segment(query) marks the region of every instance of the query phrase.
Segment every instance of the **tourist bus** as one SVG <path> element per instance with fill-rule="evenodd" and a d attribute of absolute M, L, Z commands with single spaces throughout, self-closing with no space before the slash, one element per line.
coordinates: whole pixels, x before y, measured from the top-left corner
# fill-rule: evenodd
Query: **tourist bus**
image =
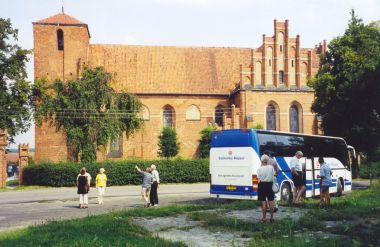
<path fill-rule="evenodd" d="M 340 195 L 345 191 L 350 191 L 352 182 L 351 169 L 351 164 L 352 156 L 355 156 L 355 151 L 352 147 L 347 145 L 344 139 L 336 137 L 311 135 L 252 129 L 232 129 L 228 130 L 214 131 L 212 137 L 210 155 L 210 193 L 212 197 L 238 199 L 257 199 L 257 190 L 258 186 L 257 169 L 261 166 L 260 156 L 267 152 L 270 152 L 279 165 L 279 172 L 277 178 L 280 188 L 279 195 L 282 200 L 291 200 L 294 189 L 291 172 L 289 165 L 291 159 L 298 150 L 303 152 L 304 157 L 300 159 L 303 169 L 306 185 L 306 197 L 318 196 L 320 192 L 319 182 L 320 166 L 318 162 L 318 157 L 323 157 L 326 163 L 328 163 L 332 172 L 332 184 L 329 191 Z"/>

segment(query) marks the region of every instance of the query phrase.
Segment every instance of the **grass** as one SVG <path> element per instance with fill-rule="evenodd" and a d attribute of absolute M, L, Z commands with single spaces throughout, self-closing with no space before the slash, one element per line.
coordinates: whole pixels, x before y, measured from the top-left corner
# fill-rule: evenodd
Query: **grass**
<path fill-rule="evenodd" d="M 379 246 L 380 224 L 380 185 L 379 180 L 371 189 L 355 191 L 346 196 L 337 198 L 333 197 L 331 206 L 320 208 L 318 200 L 307 200 L 305 203 L 297 206 L 308 210 L 306 214 L 297 221 L 290 219 L 279 220 L 272 224 L 254 224 L 244 221 L 232 218 L 225 217 L 222 212 L 193 212 L 188 214 L 188 219 L 201 221 L 203 226 L 209 229 L 228 232 L 232 231 L 243 232 L 243 236 L 253 238 L 249 246 Z M 337 221 L 338 224 L 334 227 L 326 228 L 325 221 Z M 322 231 L 322 236 L 318 236 L 317 231 Z M 324 239 L 323 236 L 332 237 L 331 239 Z M 327 234 L 336 234 L 335 238 Z"/>
<path fill-rule="evenodd" d="M 186 214 L 189 220 L 200 221 L 202 226 L 211 231 L 228 232 L 239 232 L 243 238 L 251 238 L 248 245 L 253 247 L 280 246 L 288 247 L 309 246 L 379 246 L 380 222 L 380 184 L 378 181 L 373 188 L 365 190 L 355 191 L 345 196 L 337 198 L 332 198 L 332 206 L 319 208 L 317 200 L 308 200 L 303 204 L 296 206 L 307 209 L 306 214 L 297 221 L 290 219 L 277 220 L 274 224 L 264 224 L 248 222 L 224 216 L 226 211 L 257 208 L 259 202 L 249 201 L 221 201 L 212 203 L 208 201 L 195 204 L 173 205 L 163 207 L 146 209 L 135 209 L 111 213 L 98 216 L 90 216 L 84 219 L 79 219 L 56 222 L 51 222 L 41 226 L 36 226 L 10 232 L 0 233 L 0 246 L 125 246 L 129 247 L 140 246 L 186 246 L 182 243 L 166 241 L 155 236 L 133 222 L 132 217 L 166 217 L 175 215 Z M 337 221 L 333 227 L 326 228 L 325 221 Z"/>
<path fill-rule="evenodd" d="M 163 207 L 146 209 L 143 208 L 116 212 L 98 216 L 89 216 L 84 219 L 80 219 L 61 221 L 54 221 L 44 225 L 29 227 L 24 229 L 0 233 L 0 246 L 78 246 L 186 246 L 182 243 L 175 243 L 160 239 L 156 237 L 139 226 L 133 224 L 131 217 L 163 217 L 181 214 L 194 211 L 214 209 L 230 210 L 252 208 L 256 203 L 245 201 L 236 201 L 232 202 L 207 204 L 197 204 L 173 205 Z"/>
<path fill-rule="evenodd" d="M 119 213 L 109 213 L 111 214 L 96 216 L 91 216 L 84 219 L 80 219 L 57 222 L 51 222 L 45 225 L 39 226 L 29 227 L 25 229 L 2 233 L 0 235 L 0 246 L 63 246 L 151 246 L 186 246 L 181 243 L 175 243 L 158 238 L 154 236 L 141 227 L 132 223 L 131 219 L 126 217 L 121 217 Z"/>

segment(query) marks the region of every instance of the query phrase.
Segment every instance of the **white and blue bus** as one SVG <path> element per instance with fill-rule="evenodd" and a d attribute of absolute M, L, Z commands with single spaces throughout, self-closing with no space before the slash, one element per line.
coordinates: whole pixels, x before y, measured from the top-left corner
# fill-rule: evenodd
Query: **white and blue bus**
<path fill-rule="evenodd" d="M 251 129 L 232 129 L 228 130 L 214 131 L 212 137 L 210 155 L 210 175 L 211 179 L 210 188 L 211 197 L 238 199 L 257 199 L 257 188 L 258 184 L 257 171 L 261 164 L 260 157 L 263 153 L 271 152 L 279 165 L 280 170 L 277 177 L 280 188 L 279 193 L 282 200 L 290 200 L 294 187 L 291 177 L 291 171 L 289 167 L 290 160 L 298 150 L 303 151 L 304 157 L 300 160 L 303 167 L 306 182 L 306 197 L 312 197 L 320 194 L 319 187 L 319 180 L 317 176 L 320 172 L 320 165 L 318 162 L 318 157 L 323 157 L 325 162 L 329 164 L 332 172 L 332 179 L 333 183 L 330 187 L 330 193 L 335 193 L 339 195 L 344 191 L 350 191 L 352 182 L 351 171 L 351 158 L 355 155 L 355 151 L 352 147 L 347 145 L 344 139 L 336 137 L 310 135 Z"/>

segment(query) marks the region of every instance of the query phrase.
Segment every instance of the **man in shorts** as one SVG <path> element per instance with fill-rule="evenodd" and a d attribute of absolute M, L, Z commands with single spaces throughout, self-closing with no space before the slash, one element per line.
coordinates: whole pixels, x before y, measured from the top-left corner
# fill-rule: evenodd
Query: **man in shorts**
<path fill-rule="evenodd" d="M 320 205 L 329 205 L 330 203 L 330 199 L 329 188 L 332 183 L 331 175 L 332 173 L 330 168 L 328 164 L 324 161 L 323 157 L 319 157 L 320 171 L 320 175 L 316 176 L 321 179 L 320 188 Z"/>
<path fill-rule="evenodd" d="M 299 203 L 300 201 L 301 196 L 302 196 L 306 189 L 303 176 L 302 166 L 299 160 L 303 157 L 303 153 L 301 151 L 297 151 L 295 155 L 290 161 L 290 165 L 294 187 L 293 199 L 293 203 Z"/>

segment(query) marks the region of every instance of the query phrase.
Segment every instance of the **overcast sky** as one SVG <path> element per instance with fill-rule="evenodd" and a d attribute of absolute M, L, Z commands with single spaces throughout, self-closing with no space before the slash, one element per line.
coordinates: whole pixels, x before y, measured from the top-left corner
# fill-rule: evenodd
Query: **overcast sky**
<path fill-rule="evenodd" d="M 88 24 L 91 36 L 91 43 L 137 44 L 142 45 L 208 46 L 240 47 L 255 48 L 261 45 L 262 34 L 273 35 L 273 19 L 283 21 L 288 18 L 290 27 L 289 32 L 291 37 L 301 34 L 301 47 L 310 48 L 324 39 L 328 41 L 344 32 L 348 22 L 350 9 L 354 8 L 357 14 L 366 23 L 373 21 L 380 20 L 380 0 L 231 0 L 68 0 L 64 0 L 64 12 Z M 32 22 L 57 14 L 61 11 L 62 0 L 0 0 L 0 18 L 10 18 L 15 28 L 19 29 L 19 43 L 23 48 L 32 49 L 33 45 Z M 21 142 L 27 142 L 34 148 L 34 127 L 29 132 L 16 138 L 16 145 Z M 33 79 L 33 62 L 28 65 L 29 78 Z"/>

